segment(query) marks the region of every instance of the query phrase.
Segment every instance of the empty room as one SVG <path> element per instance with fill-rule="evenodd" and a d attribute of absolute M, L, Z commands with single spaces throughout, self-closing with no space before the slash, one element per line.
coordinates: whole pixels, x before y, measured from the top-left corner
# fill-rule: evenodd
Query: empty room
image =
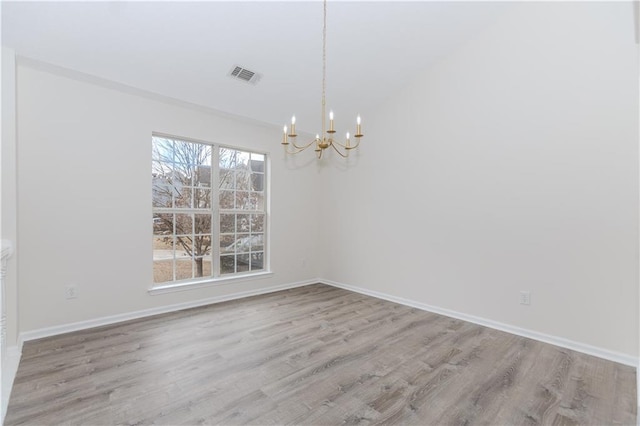
<path fill-rule="evenodd" d="M 1 2 L 2 74 L 2 119 L 0 225 L 2 248 L 0 343 L 1 425 L 217 424 L 224 425 L 299 425 L 389 424 L 408 425 L 637 425 L 640 342 L 639 8 L 636 1 L 310 1 Z"/>

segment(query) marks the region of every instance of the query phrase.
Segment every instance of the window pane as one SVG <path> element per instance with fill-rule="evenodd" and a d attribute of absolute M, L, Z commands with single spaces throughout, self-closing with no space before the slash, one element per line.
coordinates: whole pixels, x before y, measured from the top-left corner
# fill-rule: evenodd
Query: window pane
<path fill-rule="evenodd" d="M 252 210 L 264 210 L 264 194 L 260 192 L 252 192 L 251 194 L 250 192 L 251 202 L 251 206 Z"/>
<path fill-rule="evenodd" d="M 171 207 L 172 201 L 173 188 L 171 184 L 170 180 L 165 177 L 161 176 L 153 176 L 152 197 L 152 202 L 153 207 Z"/>
<path fill-rule="evenodd" d="M 208 255 L 210 254 L 211 246 L 211 235 L 202 235 L 200 236 L 195 236 L 193 240 L 194 240 L 193 246 L 194 250 L 193 254 L 198 257 Z"/>
<path fill-rule="evenodd" d="M 196 188 L 194 191 L 194 208 L 201 208 L 211 209 L 211 189 L 200 189 Z"/>
<path fill-rule="evenodd" d="M 212 164 L 212 148 L 210 145 L 202 144 L 198 144 L 202 147 L 197 161 L 196 164 L 209 167 L 208 168 L 210 173 L 211 168 Z"/>
<path fill-rule="evenodd" d="M 233 169 L 236 165 L 237 151 L 231 149 L 225 148 L 220 148 L 219 155 L 219 167 L 222 169 Z"/>
<path fill-rule="evenodd" d="M 249 252 L 251 244 L 251 240 L 249 234 L 238 234 L 237 238 L 234 244 L 235 244 L 235 251 L 236 253 L 240 253 Z"/>
<path fill-rule="evenodd" d="M 235 189 L 235 174 L 233 170 L 227 169 L 221 169 L 219 173 L 219 188 L 224 189 Z"/>
<path fill-rule="evenodd" d="M 198 166 L 190 165 L 186 165 L 180 170 L 183 175 L 180 175 L 180 180 L 183 181 L 184 185 L 189 186 L 196 186 L 196 182 L 195 184 L 196 179 L 195 174 L 196 176 L 196 167 Z"/>
<path fill-rule="evenodd" d="M 265 162 L 265 158 L 264 154 L 251 153 L 251 170 L 254 172 L 260 172 L 264 173 L 265 169 L 264 166 Z"/>
<path fill-rule="evenodd" d="M 220 232 L 223 233 L 234 233 L 235 231 L 235 214 L 220 214 Z"/>
<path fill-rule="evenodd" d="M 163 176 L 168 177 L 172 176 L 173 172 L 171 165 L 173 163 L 169 162 L 153 161 L 152 164 L 152 174 L 155 176 Z"/>
<path fill-rule="evenodd" d="M 174 194 L 174 206 L 177 208 L 188 208 L 192 207 L 192 192 L 193 192 L 192 188 L 181 185 L 174 185 L 175 189 Z"/>
<path fill-rule="evenodd" d="M 221 253 L 234 253 L 235 251 L 233 244 L 235 240 L 235 236 L 233 235 L 221 235 L 219 239 L 220 243 L 220 247 Z"/>
<path fill-rule="evenodd" d="M 194 261 L 195 263 L 195 278 L 209 277 L 212 275 L 211 270 L 212 272 L 211 265 L 211 258 L 203 257 L 196 257 Z"/>
<path fill-rule="evenodd" d="M 163 213 L 154 215 L 153 222 L 153 235 L 171 235 L 173 232 L 173 214 L 169 213 Z"/>
<path fill-rule="evenodd" d="M 194 174 L 194 186 L 201 187 L 211 187 L 211 167 L 207 166 L 197 165 Z"/>
<path fill-rule="evenodd" d="M 220 267 L 221 271 L 220 272 L 221 274 L 225 274 L 234 273 L 235 271 L 235 256 L 233 255 L 221 255 L 220 258 Z"/>
<path fill-rule="evenodd" d="M 176 280 L 180 280 L 189 279 L 193 278 L 193 269 L 194 263 L 191 258 L 176 258 L 176 270 L 175 272 L 176 276 Z"/>
<path fill-rule="evenodd" d="M 258 252 L 256 253 L 251 253 L 251 270 L 259 270 L 264 269 L 264 253 L 262 252 Z"/>
<path fill-rule="evenodd" d="M 236 229 L 237 232 L 247 232 L 247 234 L 250 230 L 250 219 L 251 215 L 247 214 L 238 214 L 237 216 Z"/>
<path fill-rule="evenodd" d="M 251 209 L 251 204 L 250 199 L 249 192 L 245 191 L 237 191 L 236 194 L 236 204 L 235 204 L 237 209 Z"/>
<path fill-rule="evenodd" d="M 251 175 L 248 170 L 244 169 L 237 169 L 235 176 L 235 188 L 238 190 L 247 190 L 251 189 Z"/>
<path fill-rule="evenodd" d="M 154 283 L 163 283 L 173 281 L 173 260 L 167 260 L 163 261 L 153 261 L 153 271 Z"/>
<path fill-rule="evenodd" d="M 251 215 L 251 232 L 255 233 L 258 232 L 264 232 L 264 215 L 258 214 L 255 214 Z"/>
<path fill-rule="evenodd" d="M 219 199 L 220 197 L 219 205 L 220 209 L 233 209 L 234 207 L 234 192 L 232 191 L 220 191 L 220 194 Z"/>
<path fill-rule="evenodd" d="M 172 260 L 174 256 L 173 238 L 170 236 L 168 237 L 155 237 L 153 240 L 153 260 Z"/>
<path fill-rule="evenodd" d="M 211 235 L 197 235 L 193 237 L 193 256 L 205 256 L 211 253 Z"/>
<path fill-rule="evenodd" d="M 242 255 L 238 255 L 236 259 L 236 272 L 245 272 L 249 271 L 250 258 L 250 254 L 246 254 Z"/>
<path fill-rule="evenodd" d="M 264 174 L 260 173 L 252 173 L 251 178 L 251 189 L 254 191 L 264 191 Z"/>
<path fill-rule="evenodd" d="M 211 234 L 211 214 L 194 214 L 194 226 L 195 234 Z"/>
<path fill-rule="evenodd" d="M 175 217 L 176 234 L 191 234 L 193 231 L 193 214 L 176 214 Z"/>
<path fill-rule="evenodd" d="M 242 169 L 246 170 L 248 169 L 250 154 L 247 152 L 240 151 L 227 148 L 221 148 L 219 158 L 219 167 L 222 169 Z"/>
<path fill-rule="evenodd" d="M 190 257 L 193 251 L 193 241 L 191 235 L 184 236 L 176 235 L 175 252 L 175 257 L 177 258 Z"/>
<path fill-rule="evenodd" d="M 193 149 L 192 144 L 189 142 L 177 140 L 174 140 L 174 162 L 182 164 L 190 164 L 191 153 Z"/>
<path fill-rule="evenodd" d="M 236 161 L 236 168 L 239 169 L 243 170 L 247 170 L 249 169 L 249 165 L 250 153 L 241 151 L 235 151 Z"/>
<path fill-rule="evenodd" d="M 264 246 L 264 238 L 263 234 L 259 234 L 255 235 L 255 234 L 251 236 L 250 244 L 250 248 L 251 252 L 260 251 L 262 251 Z"/>
<path fill-rule="evenodd" d="M 174 148 L 173 141 L 174 140 L 160 137 L 152 137 L 152 159 L 157 161 L 166 162 L 172 162 L 174 157 Z"/>

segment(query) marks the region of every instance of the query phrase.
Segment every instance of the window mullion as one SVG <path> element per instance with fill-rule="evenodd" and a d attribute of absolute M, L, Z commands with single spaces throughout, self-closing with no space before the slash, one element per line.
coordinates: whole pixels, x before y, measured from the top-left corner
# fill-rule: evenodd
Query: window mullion
<path fill-rule="evenodd" d="M 219 192 L 220 182 L 219 159 L 219 147 L 213 144 L 212 149 L 211 180 L 211 204 L 212 208 L 211 215 L 211 222 L 212 240 L 211 244 L 212 266 L 212 274 L 215 278 L 220 276 L 220 221 Z"/>
<path fill-rule="evenodd" d="M 173 253 L 172 254 L 172 273 L 173 281 L 177 280 L 176 279 L 176 267 L 177 269 L 176 252 L 177 243 L 176 234 L 176 223 L 175 225 L 176 218 L 176 214 L 173 214 L 172 223 L 173 221 L 172 230 L 172 249 Z"/>

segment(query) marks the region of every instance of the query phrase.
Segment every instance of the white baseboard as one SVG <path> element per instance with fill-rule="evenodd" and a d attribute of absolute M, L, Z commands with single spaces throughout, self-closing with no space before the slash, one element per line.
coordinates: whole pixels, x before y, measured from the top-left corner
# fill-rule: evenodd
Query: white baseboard
<path fill-rule="evenodd" d="M 263 294 L 314 284 L 320 281 L 316 279 L 303 281 L 259 289 L 240 292 L 182 303 L 169 305 L 137 311 L 98 318 L 56 326 L 38 329 L 21 333 L 19 336 L 19 345 L 23 342 L 85 329 L 107 325 L 125 321 L 197 307 Z"/>
<path fill-rule="evenodd" d="M 636 357 L 593 346 L 563 338 L 542 333 L 479 317 L 458 312 L 383 293 L 359 287 L 324 279 L 318 279 L 321 283 L 404 305 L 422 310 L 439 314 L 495 329 L 572 350 L 638 368 L 640 360 Z"/>
<path fill-rule="evenodd" d="M 2 392 L 1 411 L 2 415 L 0 420 L 0 424 L 3 424 L 7 409 L 11 391 L 18 368 L 21 356 L 22 344 L 19 343 L 15 346 L 7 347 L 6 350 L 5 364 L 2 373 L 2 382 L 0 386 L 2 386 Z"/>

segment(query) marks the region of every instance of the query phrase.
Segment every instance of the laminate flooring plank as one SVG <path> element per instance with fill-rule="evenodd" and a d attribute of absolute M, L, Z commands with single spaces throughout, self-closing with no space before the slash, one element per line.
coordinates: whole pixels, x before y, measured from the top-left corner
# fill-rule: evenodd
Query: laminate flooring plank
<path fill-rule="evenodd" d="M 491 424 L 499 409 L 509 398 L 514 389 L 515 383 L 524 375 L 522 370 L 528 353 L 528 341 L 524 339 L 506 338 L 502 335 L 491 351 L 486 351 L 481 347 L 473 347 L 465 363 L 458 363 L 459 369 L 455 371 L 454 382 L 438 395 L 439 406 L 447 408 L 438 412 L 437 423 L 445 424 L 468 424 L 474 422 L 478 424 Z M 458 389 L 458 396 L 452 394 L 451 389 Z M 445 406 L 444 401 L 454 402 Z M 490 419 L 490 423 L 485 423 L 486 419 Z"/>
<path fill-rule="evenodd" d="M 609 405 L 611 400 L 613 400 L 612 417 L 612 423 L 618 425 L 631 424 L 635 424 L 636 420 L 637 400 L 637 388 L 636 384 L 638 379 L 637 375 L 637 371 L 629 371 L 629 367 L 617 363 L 614 364 L 615 374 L 610 380 L 614 383 L 615 391 L 612 395 L 601 395 L 603 405 Z"/>
<path fill-rule="evenodd" d="M 568 425 L 630 425 L 636 422 L 636 376 L 634 368 L 454 319 L 327 286 L 318 284 L 95 328 L 25 343 L 5 421 L 7 425 L 219 424 L 224 425 L 343 425 L 350 424 L 450 425 L 466 424 L 491 425 L 531 424 Z"/>
<path fill-rule="evenodd" d="M 495 361 L 483 359 L 481 352 L 474 346 L 457 348 L 444 343 L 439 345 L 442 349 L 439 354 L 430 354 L 430 358 L 423 356 L 410 362 L 422 367 L 408 375 L 401 373 L 407 384 L 403 391 L 405 402 L 404 406 L 397 406 L 389 412 L 382 411 L 380 418 L 375 421 L 379 424 L 396 423 L 412 423 L 407 419 L 402 415 L 412 417 L 415 424 L 420 424 L 422 418 L 431 418 L 437 424 L 449 424 L 456 411 L 466 410 L 468 395 L 476 382 L 474 375 L 477 375 L 476 370 L 482 371 L 486 375 L 486 370 Z M 372 406 L 389 391 L 386 387 L 379 390 L 379 395 L 373 395 L 373 404 L 371 395 L 360 396 Z M 394 377 L 395 371 L 388 375 Z M 482 365 L 482 369 L 475 368 Z"/>
<path fill-rule="evenodd" d="M 384 339 L 392 337 L 394 330 L 384 330 L 379 328 L 377 332 L 377 338 L 367 335 L 361 335 L 348 341 L 338 340 L 328 343 L 319 345 L 308 352 L 305 358 L 305 365 L 291 375 L 283 378 L 283 380 L 272 383 L 262 389 L 273 397 L 286 398 L 313 384 L 313 383 L 331 375 L 339 375 L 344 369 L 348 370 L 370 358 L 370 355 L 383 346 L 388 349 L 394 345 L 387 345 Z M 414 318 L 407 317 L 397 322 L 402 326 L 409 326 L 415 322 Z"/>

